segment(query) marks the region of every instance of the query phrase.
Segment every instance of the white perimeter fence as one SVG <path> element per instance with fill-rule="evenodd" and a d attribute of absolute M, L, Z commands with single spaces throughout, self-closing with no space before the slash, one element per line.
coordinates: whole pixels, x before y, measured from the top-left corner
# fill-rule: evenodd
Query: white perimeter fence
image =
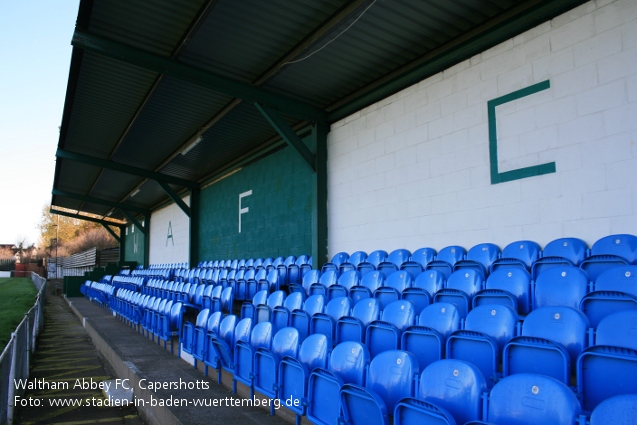
<path fill-rule="evenodd" d="M 17 389 L 14 384 L 14 380 L 27 379 L 29 375 L 29 363 L 31 355 L 35 349 L 36 339 L 43 327 L 44 323 L 45 286 L 46 280 L 35 273 L 31 273 L 31 279 L 38 290 L 34 306 L 26 313 L 23 319 L 12 334 L 10 339 L 0 356 L 0 425 L 13 424 L 14 402 L 14 397 L 22 394 L 24 390 Z"/>

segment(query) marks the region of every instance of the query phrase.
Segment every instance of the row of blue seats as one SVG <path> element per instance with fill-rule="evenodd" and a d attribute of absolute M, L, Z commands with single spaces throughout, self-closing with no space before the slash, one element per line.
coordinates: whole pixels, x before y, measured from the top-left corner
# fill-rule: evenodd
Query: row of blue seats
<path fill-rule="evenodd" d="M 217 328 L 207 332 L 196 332 L 195 344 L 203 344 L 209 348 L 202 353 L 193 350 L 192 354 L 217 371 L 220 377 L 221 368 L 233 374 L 233 386 L 236 391 L 236 380 L 272 398 L 288 399 L 291 394 L 305 403 L 293 410 L 299 415 L 306 413 L 314 423 L 334 423 L 338 415 L 327 415 L 324 422 L 316 420 L 313 414 L 320 415 L 333 408 L 334 396 L 319 398 L 323 402 L 313 404 L 312 388 L 328 388 L 327 384 L 312 386 L 310 372 L 320 380 L 324 374 L 311 369 L 327 364 L 332 345 L 329 337 L 320 333 L 310 334 L 304 339 L 296 327 L 285 327 L 275 331 L 272 322 L 260 322 L 253 326 L 253 318 L 239 319 L 231 315 L 220 320 L 219 316 L 214 317 Z M 631 333 L 632 321 L 637 319 L 635 312 L 621 312 L 607 318 L 597 331 L 596 344 L 584 350 L 578 357 L 578 385 L 576 389 L 585 410 L 589 412 L 604 400 L 615 395 L 637 392 L 637 382 L 633 379 L 637 366 L 637 351 Z M 388 393 L 396 394 L 396 390 L 389 390 L 395 382 L 386 382 L 398 378 L 387 372 L 396 367 L 409 367 L 407 376 L 398 375 L 407 380 L 401 383 L 403 390 L 409 389 L 409 394 L 402 392 L 400 398 L 411 395 L 414 374 L 435 364 L 439 364 L 440 358 L 422 366 L 418 358 L 419 351 L 412 346 L 385 349 L 374 355 L 367 345 L 354 341 L 343 341 L 334 347 L 334 354 L 341 349 L 350 355 L 345 366 L 360 364 L 360 352 L 365 353 L 363 366 L 369 365 L 369 370 L 363 367 L 353 374 L 359 377 L 358 384 L 389 397 Z M 481 342 L 475 337 L 482 333 L 476 330 L 469 333 L 457 331 L 450 335 L 450 340 L 457 340 L 450 350 L 456 355 L 459 351 L 469 355 L 470 359 L 462 359 L 462 355 L 444 360 L 463 361 L 474 370 L 473 375 L 480 376 L 482 393 L 491 387 L 480 366 L 482 362 L 472 362 L 477 356 L 473 351 L 484 352 L 493 340 L 483 333 Z M 526 362 L 533 359 L 538 364 L 551 358 L 553 349 L 538 344 L 523 355 L 515 354 L 523 368 L 498 381 L 493 390 L 513 376 L 525 376 L 534 367 Z M 374 405 L 379 401 L 374 397 L 362 397 L 368 404 L 366 408 L 359 406 L 349 412 L 382 412 L 382 407 Z M 343 391 L 353 397 L 357 395 L 356 390 L 350 395 L 341 384 L 342 415 L 349 420 Z M 579 407 L 580 402 L 564 382 L 557 385 L 564 387 Z M 381 397 L 387 404 L 387 411 L 392 412 L 396 404 Z M 560 382 L 541 371 L 545 382 Z M 535 359 L 539 351 L 544 350 L 543 359 Z M 393 366 L 385 362 L 388 357 L 394 358 Z M 375 361 L 384 365 L 374 370 Z M 524 345 L 516 342 L 516 350 Z M 396 361 L 396 353 L 400 353 L 400 361 Z M 463 419 L 478 420 L 479 416 Z M 317 406 L 316 412 L 312 413 L 312 406 Z M 367 421 L 373 418 L 364 415 Z"/>

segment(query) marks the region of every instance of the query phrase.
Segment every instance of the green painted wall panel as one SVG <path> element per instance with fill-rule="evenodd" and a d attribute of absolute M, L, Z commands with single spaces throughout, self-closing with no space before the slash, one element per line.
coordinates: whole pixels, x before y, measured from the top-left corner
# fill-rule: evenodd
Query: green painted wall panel
<path fill-rule="evenodd" d="M 297 152 L 290 147 L 286 147 L 248 166 L 236 173 L 206 188 L 201 191 L 199 261 L 222 259 L 271 257 L 306 254 L 310 256 L 312 247 L 312 174 Z M 239 194 L 252 190 L 252 195 L 241 198 L 241 207 L 250 209 L 241 216 L 242 230 L 239 234 Z"/>
<path fill-rule="evenodd" d="M 140 229 L 133 225 L 130 225 L 126 227 L 127 234 L 125 236 L 125 261 L 134 261 L 141 265 L 144 265 L 145 253 L 144 251 L 145 247 L 145 235 Z"/>

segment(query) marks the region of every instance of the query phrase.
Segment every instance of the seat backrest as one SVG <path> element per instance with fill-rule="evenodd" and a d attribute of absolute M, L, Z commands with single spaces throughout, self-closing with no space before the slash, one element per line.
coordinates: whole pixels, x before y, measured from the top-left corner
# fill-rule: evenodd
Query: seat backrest
<path fill-rule="evenodd" d="M 466 250 L 460 246 L 449 246 L 442 249 L 437 253 L 436 257 L 436 261 L 444 261 L 448 263 L 452 266 L 457 262 L 463 259 L 466 254 Z"/>
<path fill-rule="evenodd" d="M 460 328 L 460 315 L 457 308 L 454 304 L 444 302 L 440 302 L 429 305 L 423 309 L 418 318 L 418 325 L 432 328 L 439 332 L 446 340 L 452 333 Z"/>
<path fill-rule="evenodd" d="M 604 345 L 627 348 L 637 350 L 637 310 L 627 310 L 611 314 L 602 319 L 598 325 L 596 332 L 596 345 Z"/>
<path fill-rule="evenodd" d="M 396 290 L 401 294 L 406 288 L 411 287 L 412 283 L 412 279 L 411 274 L 405 271 L 397 271 L 390 274 L 387 278 L 385 282 L 384 286 L 392 288 Z"/>
<path fill-rule="evenodd" d="M 495 289 L 507 291 L 517 298 L 518 310 L 521 314 L 528 314 L 531 310 L 531 274 L 526 270 L 515 268 L 501 268 L 493 271 L 488 277 L 485 285 L 487 289 Z"/>
<path fill-rule="evenodd" d="M 218 334 L 219 338 L 225 341 L 231 347 L 234 340 L 235 329 L 237 324 L 237 316 L 233 315 L 228 315 L 222 319 L 219 325 L 219 329 Z"/>
<path fill-rule="evenodd" d="M 599 291 L 603 290 L 608 291 L 617 291 L 626 293 L 637 296 L 637 266 L 618 266 L 604 272 L 598 276 L 595 285 L 595 290 Z"/>
<path fill-rule="evenodd" d="M 268 296 L 268 291 L 266 290 L 261 290 L 256 293 L 253 298 L 252 303 L 255 306 L 262 304 L 266 304 Z"/>
<path fill-rule="evenodd" d="M 254 276 L 254 280 L 259 281 L 267 279 L 268 271 L 264 269 L 255 270 L 256 272 Z M 272 273 L 277 273 L 278 275 L 278 271 L 274 270 L 269 271 Z"/>
<path fill-rule="evenodd" d="M 328 287 L 336 283 L 337 283 L 338 277 L 337 273 L 334 269 L 329 269 L 320 275 L 319 282 L 320 283 L 327 288 Z"/>
<path fill-rule="evenodd" d="M 505 305 L 495 304 L 478 306 L 469 312 L 465 320 L 465 330 L 480 332 L 490 336 L 496 340 L 501 351 L 509 340 L 515 336 L 516 328 L 519 319 L 517 312 Z"/>
<path fill-rule="evenodd" d="M 576 238 L 559 238 L 550 242 L 544 247 L 542 257 L 561 257 L 567 259 L 576 267 L 584 260 L 588 246 L 583 240 Z"/>
<path fill-rule="evenodd" d="M 200 328 L 204 328 L 206 326 L 210 312 L 210 310 L 208 309 L 202 309 L 197 316 L 196 323 L 196 327 Z"/>
<path fill-rule="evenodd" d="M 295 292 L 288 295 L 283 304 L 284 307 L 287 308 L 290 312 L 296 309 L 302 308 L 304 299 L 303 298 L 303 294 L 300 292 Z"/>
<path fill-rule="evenodd" d="M 412 325 L 415 323 L 416 313 L 414 305 L 410 302 L 405 300 L 399 300 L 390 303 L 383 309 L 381 317 L 383 321 L 391 323 L 397 327 L 401 334 L 407 327 Z"/>
<path fill-rule="evenodd" d="M 371 264 L 377 269 L 378 265 L 386 259 L 388 255 L 386 251 L 382 250 L 376 250 L 370 253 L 365 261 Z"/>
<path fill-rule="evenodd" d="M 288 256 L 283 263 L 283 265 L 287 268 L 289 268 L 290 265 L 295 264 L 296 260 L 296 257 L 292 255 L 293 256 Z"/>
<path fill-rule="evenodd" d="M 333 264 L 337 267 L 341 264 L 349 260 L 349 254 L 345 252 L 339 252 L 332 257 L 331 262 Z"/>
<path fill-rule="evenodd" d="M 360 281 L 360 276 L 358 270 L 348 270 L 341 275 L 338 280 L 338 284 L 344 287 L 349 291 L 352 287 L 358 285 Z"/>
<path fill-rule="evenodd" d="M 351 309 L 351 299 L 348 297 L 338 297 L 329 301 L 325 309 L 325 313 L 332 317 L 336 321 L 344 316 L 349 316 Z"/>
<path fill-rule="evenodd" d="M 308 262 L 308 256 L 304 254 L 302 255 L 300 255 L 296 260 L 294 264 L 298 266 L 309 263 Z"/>
<path fill-rule="evenodd" d="M 623 258 L 631 264 L 637 264 L 637 236 L 626 234 L 617 234 L 604 237 L 594 243 L 591 249 L 591 255 L 615 255 Z"/>
<path fill-rule="evenodd" d="M 527 269 L 531 268 L 533 262 L 539 258 L 540 248 L 536 242 L 528 240 L 521 240 L 510 243 L 502 251 L 501 258 L 511 258 L 519 260 L 526 265 Z"/>
<path fill-rule="evenodd" d="M 555 267 L 548 269 L 539 274 L 536 280 L 534 304 L 534 308 L 546 307 L 556 305 L 568 306 L 577 309 L 582 298 L 588 293 L 589 285 L 589 281 L 588 274 L 579 267 L 560 265 Z"/>
<path fill-rule="evenodd" d="M 435 249 L 426 247 L 420 248 L 413 252 L 410 258 L 410 261 L 415 262 L 421 265 L 424 269 L 427 265 L 427 264 L 435 259 L 437 253 Z"/>
<path fill-rule="evenodd" d="M 221 296 L 221 294 L 224 288 L 220 285 L 218 285 L 214 287 L 211 292 L 211 298 L 220 298 Z"/>
<path fill-rule="evenodd" d="M 487 384 L 481 371 L 471 363 L 454 359 L 442 359 L 429 364 L 422 372 L 417 397 L 422 400 L 432 403 L 448 411 L 454 418 L 459 425 L 474 420 L 482 419 L 482 396 L 487 390 Z"/>
<path fill-rule="evenodd" d="M 273 309 L 275 307 L 283 305 L 283 304 L 285 297 L 285 292 L 281 290 L 274 292 L 268 296 L 267 300 L 266 305 Z"/>
<path fill-rule="evenodd" d="M 381 397 L 385 403 L 388 413 L 393 414 L 394 408 L 397 402 L 403 398 L 413 396 L 414 380 L 415 375 L 419 374 L 419 365 L 414 355 L 408 352 L 399 350 L 387 350 L 376 355 L 370 364 L 366 382 L 366 388 L 373 391 Z"/>
<path fill-rule="evenodd" d="M 403 263 L 409 260 L 412 255 L 409 250 L 405 249 L 396 249 L 390 253 L 387 257 L 385 261 L 391 262 L 399 269 Z"/>
<path fill-rule="evenodd" d="M 299 362 L 307 367 L 308 372 L 310 372 L 315 368 L 319 367 L 322 368 L 326 368 L 329 355 L 331 351 L 331 342 L 324 334 L 311 334 L 302 343 L 299 349 L 298 357 L 297 358 Z"/>
<path fill-rule="evenodd" d="M 298 354 L 299 344 L 299 334 L 298 330 L 292 327 L 285 327 L 276 332 L 276 333 L 272 339 L 271 346 L 272 352 L 276 354 L 279 359 L 285 356 L 289 356 L 296 358 Z"/>
<path fill-rule="evenodd" d="M 572 364 L 575 364 L 577 357 L 587 345 L 587 331 L 590 326 L 588 318 L 580 311 L 569 307 L 559 306 L 553 306 L 539 308 L 532 311 L 523 322 L 522 331 L 523 336 L 537 337 L 551 340 L 562 344 L 568 352 L 571 358 Z"/>
<path fill-rule="evenodd" d="M 447 288 L 456 289 L 462 291 L 471 297 L 473 297 L 481 288 L 481 283 L 480 274 L 476 270 L 470 269 L 462 269 L 454 272 L 450 275 L 447 284 Z"/>
<path fill-rule="evenodd" d="M 236 344 L 239 340 L 247 343 L 251 342 L 250 341 L 252 327 L 252 323 L 253 323 L 251 318 L 244 318 L 238 322 L 235 328 L 233 338 L 233 344 Z"/>
<path fill-rule="evenodd" d="M 347 341 L 339 344 L 334 348 L 330 356 L 328 364 L 328 370 L 332 372 L 342 379 L 344 383 L 351 383 L 356 385 L 363 386 L 368 366 L 370 362 L 370 355 L 365 345 L 354 341 Z"/>
<path fill-rule="evenodd" d="M 255 351 L 258 348 L 265 348 L 269 349 L 271 347 L 273 326 L 271 322 L 261 322 L 257 324 L 252 329 L 250 337 L 250 344 Z"/>
<path fill-rule="evenodd" d="M 373 271 L 366 274 L 361 278 L 360 285 L 365 287 L 371 291 L 372 293 L 381 286 L 383 285 L 384 279 L 384 274 L 378 271 Z"/>
<path fill-rule="evenodd" d="M 372 321 L 377 320 L 380 314 L 380 303 L 378 299 L 369 298 L 355 304 L 352 310 L 352 316 L 360 320 L 363 324 L 365 326 L 369 325 Z"/>
<path fill-rule="evenodd" d="M 445 280 L 445 277 L 443 273 L 437 270 L 426 270 L 419 274 L 416 278 L 413 284 L 413 288 L 414 287 L 420 288 L 425 290 L 432 296 L 439 290 L 443 288 Z"/>
<path fill-rule="evenodd" d="M 487 421 L 491 423 L 513 425 L 541 424 L 564 425 L 574 425 L 581 412 L 581 407 L 574 392 L 563 383 L 553 378 L 543 375 L 527 373 L 517 373 L 504 378 L 495 384 L 490 394 L 490 400 L 487 417 Z"/>
<path fill-rule="evenodd" d="M 469 249 L 466 255 L 466 259 L 469 260 L 478 262 L 484 266 L 487 271 L 495 260 L 499 258 L 501 252 L 499 247 L 492 243 L 482 243 L 476 245 Z"/>
<path fill-rule="evenodd" d="M 306 273 L 305 274 L 302 279 L 302 285 L 305 290 L 307 294 L 309 294 L 311 285 L 315 283 L 318 283 L 320 278 L 320 271 L 318 270 L 311 270 Z"/>
<path fill-rule="evenodd" d="M 246 269 L 243 275 L 243 279 L 246 280 L 246 281 L 255 279 L 256 273 L 257 272 L 253 269 L 248 269 L 247 271 Z M 237 279 L 238 280 L 239 280 L 238 276 Z M 239 273 L 238 271 L 237 274 Z"/>
<path fill-rule="evenodd" d="M 206 329 L 207 331 L 211 331 L 218 334 L 219 330 L 220 324 L 222 320 L 222 313 L 220 312 L 215 312 L 211 314 L 210 314 L 207 321 L 206 325 Z"/>
<path fill-rule="evenodd" d="M 313 295 L 308 297 L 304 304 L 303 309 L 311 316 L 317 313 L 323 312 L 325 304 L 325 296 L 321 295 Z"/>
<path fill-rule="evenodd" d="M 624 394 L 611 397 L 603 401 L 595 407 L 590 417 L 590 425 L 632 425 L 637 417 L 637 394 Z"/>
<path fill-rule="evenodd" d="M 360 262 L 366 261 L 367 257 L 367 253 L 364 251 L 357 251 L 350 255 L 348 262 L 354 266 L 355 267 L 357 267 Z"/>

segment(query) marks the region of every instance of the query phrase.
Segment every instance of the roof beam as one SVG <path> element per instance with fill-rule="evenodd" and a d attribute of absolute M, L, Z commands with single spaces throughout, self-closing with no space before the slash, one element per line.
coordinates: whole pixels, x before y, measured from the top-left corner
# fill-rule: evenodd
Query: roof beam
<path fill-rule="evenodd" d="M 124 210 L 121 210 L 122 212 L 128 219 L 131 222 L 138 228 L 146 235 L 147 235 L 147 231 L 146 227 L 139 222 L 135 217 L 128 212 Z"/>
<path fill-rule="evenodd" d="M 272 106 L 289 115 L 304 119 L 325 122 L 327 115 L 322 109 L 298 100 L 267 92 L 260 88 L 256 87 L 202 70 L 169 58 L 164 57 L 89 33 L 75 29 L 72 42 L 74 46 L 146 69 L 186 81 L 226 95 L 239 98 L 253 102 L 258 101 Z"/>
<path fill-rule="evenodd" d="M 134 212 L 145 214 L 149 213 L 149 210 L 142 208 L 124 204 L 116 202 L 113 202 L 93 197 L 69 192 L 56 189 L 52 189 L 52 195 L 57 196 L 78 200 L 80 201 L 94 203 L 129 211 Z"/>
<path fill-rule="evenodd" d="M 115 238 L 118 243 L 122 243 L 121 242 L 120 236 L 115 233 L 111 228 L 110 226 L 105 224 L 103 222 L 101 223 L 100 224 Z"/>
<path fill-rule="evenodd" d="M 160 182 L 193 188 L 199 187 L 197 183 L 192 181 L 151 171 L 144 169 L 123 164 L 112 161 L 73 152 L 61 149 L 56 150 L 56 157 L 83 163 L 99 167 L 106 168 L 125 173 L 143 177 Z"/>
<path fill-rule="evenodd" d="M 163 182 L 158 182 L 162 188 L 166 193 L 182 210 L 188 217 L 191 217 L 191 209 L 175 191 L 167 184 Z"/>
<path fill-rule="evenodd" d="M 50 213 L 59 215 L 71 218 L 83 220 L 100 224 L 118 226 L 118 223 L 110 222 L 105 220 L 82 215 L 63 211 L 57 210 L 50 208 L 49 211 Z"/>
<path fill-rule="evenodd" d="M 316 172 L 316 159 L 314 154 L 312 153 L 301 139 L 278 112 L 255 102 L 255 106 L 286 142 L 290 146 L 296 150 L 313 172 Z"/>

